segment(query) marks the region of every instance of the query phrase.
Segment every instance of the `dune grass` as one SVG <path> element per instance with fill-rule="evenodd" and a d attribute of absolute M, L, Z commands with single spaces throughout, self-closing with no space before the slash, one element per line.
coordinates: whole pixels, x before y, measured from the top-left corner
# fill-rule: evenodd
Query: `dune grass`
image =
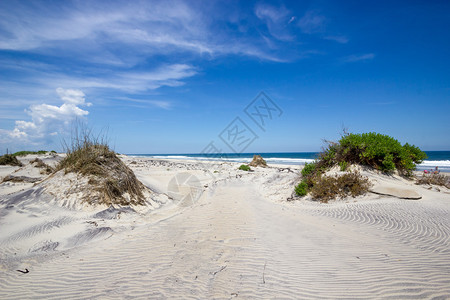
<path fill-rule="evenodd" d="M 11 154 L 6 154 L 2 156 L 0 156 L 0 165 L 4 165 L 19 166 L 23 166 L 23 165 L 17 158 L 17 157 Z"/>
<path fill-rule="evenodd" d="M 45 154 L 50 151 L 40 150 L 38 151 L 19 151 L 12 154 L 14 156 L 24 156 L 32 154 L 36 155 L 40 155 Z M 53 150 L 52 152 L 54 152 Z"/>
<path fill-rule="evenodd" d="M 91 197 L 83 200 L 91 204 L 95 203 L 108 205 L 112 204 L 127 205 L 144 205 L 144 199 L 143 192 L 144 187 L 140 181 L 138 181 L 135 175 L 120 159 L 115 152 L 110 149 L 105 135 L 94 135 L 91 130 L 81 126 L 77 126 L 73 133 L 69 144 L 64 141 L 66 156 L 57 166 L 55 171 L 63 170 L 66 174 L 72 172 L 80 174 L 89 178 L 88 182 L 92 189 L 100 194 L 100 197 Z"/>
<path fill-rule="evenodd" d="M 434 185 L 443 186 L 450 189 L 450 177 L 442 174 L 423 174 L 422 176 L 417 178 L 416 180 L 416 184 L 421 185 Z"/>
<path fill-rule="evenodd" d="M 354 197 L 363 194 L 368 191 L 370 184 L 367 178 L 356 172 L 350 172 L 328 176 L 324 174 L 337 165 L 341 172 L 347 172 L 350 165 L 357 165 L 366 166 L 387 173 L 392 173 L 396 170 L 402 175 L 406 177 L 412 176 L 417 164 L 419 164 L 426 158 L 426 154 L 417 147 L 406 143 L 403 145 L 397 140 L 389 136 L 377 133 L 348 134 L 344 132 L 341 138 L 338 142 L 327 142 L 327 146 L 324 150 L 313 163 L 307 163 L 301 172 L 302 176 L 302 181 L 296 186 L 295 191 L 298 196 L 304 196 L 310 192 L 313 198 L 322 201 L 327 201 L 334 198 L 350 196 Z"/>

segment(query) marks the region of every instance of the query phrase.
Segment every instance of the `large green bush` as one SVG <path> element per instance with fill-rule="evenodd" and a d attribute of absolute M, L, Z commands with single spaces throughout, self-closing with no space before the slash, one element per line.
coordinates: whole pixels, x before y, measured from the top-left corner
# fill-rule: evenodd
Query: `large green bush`
<path fill-rule="evenodd" d="M 342 162 L 370 166 L 381 171 L 390 172 L 397 170 L 404 175 L 410 175 L 415 168 L 416 164 L 420 164 L 426 157 L 426 154 L 417 147 L 407 143 L 403 145 L 397 140 L 389 136 L 377 133 L 365 133 L 361 134 L 349 134 L 342 136 L 338 143 L 334 143 L 329 146 L 321 156 L 319 160 L 323 160 L 320 165 L 326 167 L 330 167 L 337 164 L 342 164 Z"/>
<path fill-rule="evenodd" d="M 333 176 L 332 177 L 323 175 L 326 171 L 335 166 L 339 166 L 341 171 L 346 171 L 351 164 L 355 164 L 367 166 L 386 172 L 392 172 L 397 169 L 400 174 L 406 176 L 410 176 L 415 169 L 417 164 L 419 164 L 426 158 L 426 154 L 417 147 L 407 143 L 403 145 L 397 140 L 389 136 L 376 133 L 365 133 L 361 134 L 344 134 L 338 142 L 329 142 L 327 147 L 318 157 L 315 162 L 305 165 L 301 172 L 302 176 L 302 181 L 295 189 L 297 195 L 302 196 L 307 192 L 311 192 L 314 198 L 326 201 L 334 197 L 343 197 L 349 195 L 354 196 L 359 195 L 367 191 L 369 183 L 366 179 L 358 173 Z"/>

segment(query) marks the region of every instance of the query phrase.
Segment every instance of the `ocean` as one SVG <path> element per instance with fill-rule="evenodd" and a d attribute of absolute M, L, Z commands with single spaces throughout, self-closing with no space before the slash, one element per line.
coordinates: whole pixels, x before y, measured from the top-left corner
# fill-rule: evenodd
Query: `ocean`
<path fill-rule="evenodd" d="M 306 163 L 312 162 L 317 156 L 318 152 L 282 152 L 278 153 L 244 153 L 238 154 L 234 153 L 210 154 L 211 155 L 205 154 L 128 154 L 135 156 L 143 156 L 157 158 L 167 158 L 193 160 L 191 159 L 204 160 L 221 160 L 235 162 L 249 163 L 252 159 L 254 154 L 259 154 L 269 163 L 292 165 L 303 165 Z M 417 170 L 421 171 L 434 169 L 436 166 L 443 172 L 450 172 L 450 151 L 425 151 L 428 157 L 423 163 L 417 166 Z"/>

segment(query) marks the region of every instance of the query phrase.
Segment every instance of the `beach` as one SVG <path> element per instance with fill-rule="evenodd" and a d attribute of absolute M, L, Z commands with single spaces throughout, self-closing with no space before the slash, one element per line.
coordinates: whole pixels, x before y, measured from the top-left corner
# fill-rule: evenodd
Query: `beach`
<path fill-rule="evenodd" d="M 450 299 L 450 190 L 444 187 L 420 185 L 399 176 L 387 176 L 371 171 L 362 171 L 373 183 L 375 191 L 362 196 L 323 203 L 295 196 L 293 192 L 300 179 L 301 166 L 269 163 L 267 168 L 254 167 L 252 172 L 238 170 L 240 162 L 141 157 L 121 155 L 121 159 L 150 191 L 145 205 L 140 207 L 92 206 L 82 204 L 82 197 L 64 195 L 64 189 L 57 191 L 51 189 L 50 181 L 58 179 L 62 187 L 71 187 L 82 179 L 43 175 L 28 162 L 37 156 L 23 157 L 24 167 L 0 166 L 0 179 L 12 174 L 38 179 L 34 182 L 3 182 L 0 187 L 0 299 L 108 299 L 112 298 L 165 299 L 224 299 L 239 298 L 328 299 L 345 298 Z M 418 200 L 405 199 L 375 192 L 380 186 L 420 195 Z M 49 165 L 56 164 L 62 155 L 46 155 L 38 156 Z"/>

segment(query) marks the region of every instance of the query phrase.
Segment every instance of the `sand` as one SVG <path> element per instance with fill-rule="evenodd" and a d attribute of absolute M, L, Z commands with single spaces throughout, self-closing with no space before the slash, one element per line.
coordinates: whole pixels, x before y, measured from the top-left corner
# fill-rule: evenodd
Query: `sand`
<path fill-rule="evenodd" d="M 450 299 L 450 191 L 444 188 L 417 186 L 412 182 L 395 176 L 389 177 L 371 172 L 366 172 L 374 184 L 412 191 L 421 195 L 420 200 L 410 200 L 370 193 L 364 196 L 331 202 L 327 204 L 315 202 L 308 198 L 290 201 L 294 185 L 298 183 L 300 167 L 271 165 L 267 168 L 254 168 L 254 173 L 237 170 L 239 164 L 154 159 L 122 156 L 123 161 L 129 165 L 141 181 L 155 193 L 146 209 L 70 206 L 44 189 L 46 178 L 36 184 L 0 183 L 0 299 L 63 299 L 108 299 L 112 298 L 179 299 L 281 298 L 285 299 L 388 298 L 402 299 L 425 298 Z M 16 167 L 1 167 L 0 174 L 2 178 L 11 172 L 34 173 L 31 168 L 20 170 Z M 181 187 L 174 183 L 190 182 L 191 187 Z M 16 270 L 30 271 L 24 274 Z"/>

